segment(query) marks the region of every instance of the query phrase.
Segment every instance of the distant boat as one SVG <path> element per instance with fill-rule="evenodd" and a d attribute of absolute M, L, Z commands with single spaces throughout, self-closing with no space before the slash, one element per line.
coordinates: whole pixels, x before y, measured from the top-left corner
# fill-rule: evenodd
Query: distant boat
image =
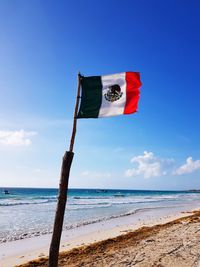
<path fill-rule="evenodd" d="M 7 195 L 11 193 L 7 190 L 4 190 L 4 194 L 8 194 Z"/>

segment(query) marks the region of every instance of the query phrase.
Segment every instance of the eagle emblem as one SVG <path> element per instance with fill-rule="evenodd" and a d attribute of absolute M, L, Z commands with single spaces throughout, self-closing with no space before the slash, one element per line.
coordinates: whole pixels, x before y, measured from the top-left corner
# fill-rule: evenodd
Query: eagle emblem
<path fill-rule="evenodd" d="M 116 101 L 122 97 L 123 93 L 122 91 L 121 93 L 121 89 L 119 85 L 117 84 L 115 84 L 110 86 L 109 85 L 107 93 L 104 94 L 105 99 L 108 101 L 112 102 Z"/>

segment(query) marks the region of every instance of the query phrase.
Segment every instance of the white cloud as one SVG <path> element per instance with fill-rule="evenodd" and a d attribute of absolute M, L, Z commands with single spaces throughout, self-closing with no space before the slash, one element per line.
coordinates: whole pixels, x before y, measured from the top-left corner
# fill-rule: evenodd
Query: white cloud
<path fill-rule="evenodd" d="M 38 134 L 34 131 L 26 131 L 22 129 L 20 130 L 11 131 L 7 131 L 1 130 L 0 133 L 0 144 L 11 146 L 28 146 L 32 144 L 32 142 L 30 138 Z"/>
<path fill-rule="evenodd" d="M 200 160 L 193 161 L 192 157 L 189 157 L 186 159 L 186 163 L 181 166 L 175 170 L 174 175 L 181 175 L 194 172 L 198 170 L 200 170 Z"/>
<path fill-rule="evenodd" d="M 172 159 L 164 159 L 156 157 L 155 157 L 153 153 L 151 152 L 144 151 L 144 153 L 145 154 L 134 157 L 131 159 L 131 163 L 135 163 L 139 165 L 138 166 L 134 168 L 126 170 L 125 172 L 125 176 L 130 177 L 132 177 L 142 175 L 146 178 L 156 177 L 166 175 L 174 162 L 174 160 Z"/>

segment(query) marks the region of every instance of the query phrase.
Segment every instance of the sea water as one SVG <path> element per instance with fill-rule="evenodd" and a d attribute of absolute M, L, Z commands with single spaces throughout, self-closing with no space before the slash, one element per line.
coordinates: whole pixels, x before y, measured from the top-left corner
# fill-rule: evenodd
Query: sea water
<path fill-rule="evenodd" d="M 69 229 L 79 227 L 83 225 L 92 224 L 103 221 L 109 221 L 114 218 L 123 217 L 136 214 L 139 211 L 144 213 L 151 209 L 181 209 L 187 210 L 187 207 L 196 206 L 200 206 L 200 193 L 196 192 L 182 191 L 154 191 L 132 190 L 118 190 L 78 189 L 69 189 L 67 205 L 65 214 L 64 229 Z M 52 232 L 57 200 L 58 190 L 54 189 L 14 188 L 0 188 L 0 242 L 5 242 L 50 233 Z M 7 189 L 9 194 L 4 194 Z"/>

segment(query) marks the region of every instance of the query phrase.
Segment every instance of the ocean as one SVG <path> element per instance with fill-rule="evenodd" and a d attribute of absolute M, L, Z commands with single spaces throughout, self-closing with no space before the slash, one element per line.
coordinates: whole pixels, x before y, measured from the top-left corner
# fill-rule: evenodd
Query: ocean
<path fill-rule="evenodd" d="M 68 201 L 65 216 L 64 225 L 63 229 L 70 229 L 103 221 L 110 221 L 110 220 L 135 214 L 139 211 L 144 213 L 150 209 L 169 209 L 167 210 L 180 209 L 187 210 L 187 207 L 200 206 L 200 193 L 196 192 L 182 191 L 154 191 L 132 190 L 118 190 L 78 189 L 69 189 L 68 196 Z M 54 189 L 15 188 L 0 188 L 0 243 L 51 233 L 53 225 L 55 213 L 58 190 Z M 9 194 L 4 194 L 7 189 Z"/>

